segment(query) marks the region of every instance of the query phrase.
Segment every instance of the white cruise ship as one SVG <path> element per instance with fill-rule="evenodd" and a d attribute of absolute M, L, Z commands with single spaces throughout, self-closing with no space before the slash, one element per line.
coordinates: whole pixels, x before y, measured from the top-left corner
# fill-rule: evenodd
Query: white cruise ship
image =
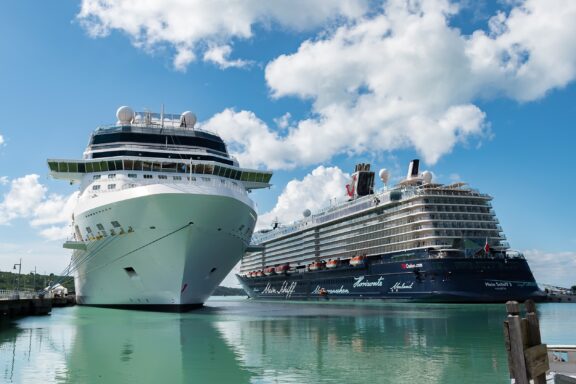
<path fill-rule="evenodd" d="M 127 106 L 117 110 L 118 121 L 115 125 L 97 128 L 92 134 L 82 160 L 49 159 L 50 176 L 79 184 L 80 192 L 73 216 L 74 237 L 63 246 L 73 250 L 71 265 L 75 278 L 77 302 L 82 305 L 180 311 L 201 306 L 247 250 L 257 218 L 254 205 L 247 193 L 253 189 L 269 187 L 271 172 L 240 168 L 237 160 L 229 155 L 225 144 L 216 133 L 194 128 L 197 119 L 191 112 L 175 115 L 135 112 Z"/>

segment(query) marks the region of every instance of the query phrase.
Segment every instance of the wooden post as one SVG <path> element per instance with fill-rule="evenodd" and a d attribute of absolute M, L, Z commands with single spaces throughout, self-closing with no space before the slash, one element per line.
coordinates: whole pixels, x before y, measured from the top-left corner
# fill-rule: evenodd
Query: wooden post
<path fill-rule="evenodd" d="M 507 319 L 504 323 L 504 329 L 506 348 L 508 355 L 508 361 L 511 378 L 514 378 L 516 384 L 527 384 L 531 382 L 535 384 L 546 384 L 546 372 L 549 368 L 547 345 L 541 343 L 541 338 L 535 304 L 532 300 L 528 300 L 525 304 L 527 313 L 524 319 L 520 318 L 520 305 L 515 301 L 510 301 L 506 303 L 508 315 Z"/>
<path fill-rule="evenodd" d="M 535 367 L 528 367 L 532 368 L 531 373 L 534 384 L 546 384 L 546 375 L 545 373 L 548 368 L 547 353 L 547 347 L 541 343 L 541 338 L 539 326 L 539 321 L 536 312 L 536 307 L 533 300 L 527 300 L 525 303 L 526 313 L 526 317 L 528 332 L 528 345 L 530 349 L 537 350 L 539 347 L 538 354 L 534 359 L 539 361 L 535 362 Z M 547 357 L 543 358 L 543 353 Z M 533 371 L 535 375 L 532 375 Z"/>
<path fill-rule="evenodd" d="M 515 384 L 529 384 L 526 369 L 523 346 L 522 329 L 522 323 L 519 314 L 521 309 L 517 301 L 507 301 L 506 306 L 508 315 L 505 324 L 504 332 L 508 335 L 509 345 L 507 341 L 509 367 L 511 375 L 515 380 Z"/>

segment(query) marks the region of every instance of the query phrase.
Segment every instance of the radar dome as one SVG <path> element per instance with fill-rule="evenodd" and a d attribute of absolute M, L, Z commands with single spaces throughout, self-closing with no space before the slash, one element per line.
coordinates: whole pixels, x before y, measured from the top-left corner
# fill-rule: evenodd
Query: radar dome
<path fill-rule="evenodd" d="M 422 177 L 424 184 L 428 184 L 431 183 L 432 179 L 432 173 L 429 171 L 425 171 L 422 173 Z"/>
<path fill-rule="evenodd" d="M 305 217 L 309 217 L 311 215 L 311 211 L 309 209 L 305 209 L 303 212 L 303 216 Z"/>
<path fill-rule="evenodd" d="M 381 169 L 379 172 L 379 176 L 383 183 L 386 184 L 387 184 L 389 177 L 389 171 L 386 169 Z"/>
<path fill-rule="evenodd" d="M 118 121 L 119 124 L 125 125 L 130 124 L 132 120 L 134 117 L 134 112 L 130 107 L 126 106 L 122 106 L 117 110 L 116 114 Z"/>
<path fill-rule="evenodd" d="M 182 113 L 181 118 L 181 126 L 193 128 L 197 120 L 196 115 L 190 111 L 187 111 Z"/>

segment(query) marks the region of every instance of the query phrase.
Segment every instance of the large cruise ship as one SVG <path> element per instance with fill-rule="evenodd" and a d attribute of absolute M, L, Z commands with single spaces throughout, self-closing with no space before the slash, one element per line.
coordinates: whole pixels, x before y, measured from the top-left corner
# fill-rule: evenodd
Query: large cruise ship
<path fill-rule="evenodd" d="M 367 163 L 357 165 L 350 184 L 346 186 L 347 200 L 315 213 L 305 210 L 301 220 L 286 226 L 275 224 L 273 228 L 260 231 L 253 235 L 252 251 L 243 256 L 238 278 L 248 295 L 253 298 L 304 300 L 309 299 L 387 299 L 403 301 L 442 302 L 503 302 L 509 300 L 539 299 L 542 294 L 525 259 L 521 253 L 510 250 L 490 202 L 492 198 L 461 183 L 445 185 L 432 182 L 432 174 L 427 171 L 419 173 L 419 160 L 410 162 L 407 177 L 395 186 L 374 192 L 375 174 Z M 378 173 L 385 185 L 388 180 L 389 172 L 384 169 Z"/>
<path fill-rule="evenodd" d="M 217 134 L 195 128 L 196 118 L 192 112 L 176 115 L 135 112 L 127 106 L 117 110 L 117 123 L 111 126 L 97 128 L 92 134 L 82 160 L 48 159 L 51 177 L 79 184 L 80 189 L 77 204 L 72 215 L 74 236 L 64 244 L 65 248 L 74 249 L 69 270 L 74 273 L 77 302 L 84 305 L 182 311 L 201 306 L 247 250 L 257 218 L 254 205 L 247 193 L 254 189 L 268 187 L 272 173 L 238 167 L 238 161 L 229 155 L 225 144 Z"/>

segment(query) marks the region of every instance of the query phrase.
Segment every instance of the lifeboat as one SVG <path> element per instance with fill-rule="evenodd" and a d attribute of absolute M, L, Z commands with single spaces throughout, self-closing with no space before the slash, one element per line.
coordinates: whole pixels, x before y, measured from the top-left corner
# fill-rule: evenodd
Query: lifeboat
<path fill-rule="evenodd" d="M 324 261 L 316 261 L 318 262 L 314 262 L 308 265 L 308 270 L 310 271 L 314 271 L 324 269 L 326 264 Z"/>
<path fill-rule="evenodd" d="M 267 277 L 268 276 L 275 274 L 275 267 L 268 267 L 264 269 L 264 273 Z"/>
<path fill-rule="evenodd" d="M 284 265 L 276 266 L 275 269 L 275 273 L 278 274 L 286 274 L 288 271 L 290 267 L 289 264 L 282 264 Z"/>
<path fill-rule="evenodd" d="M 340 259 L 331 259 L 326 263 L 326 267 L 329 269 L 332 269 L 338 267 L 340 264 Z"/>
<path fill-rule="evenodd" d="M 256 273 L 256 277 L 260 277 L 264 276 L 264 274 L 262 270 L 258 270 Z"/>
<path fill-rule="evenodd" d="M 361 266 L 365 265 L 366 261 L 366 256 L 364 255 L 357 255 L 359 256 L 354 256 L 349 262 L 351 266 Z"/>

